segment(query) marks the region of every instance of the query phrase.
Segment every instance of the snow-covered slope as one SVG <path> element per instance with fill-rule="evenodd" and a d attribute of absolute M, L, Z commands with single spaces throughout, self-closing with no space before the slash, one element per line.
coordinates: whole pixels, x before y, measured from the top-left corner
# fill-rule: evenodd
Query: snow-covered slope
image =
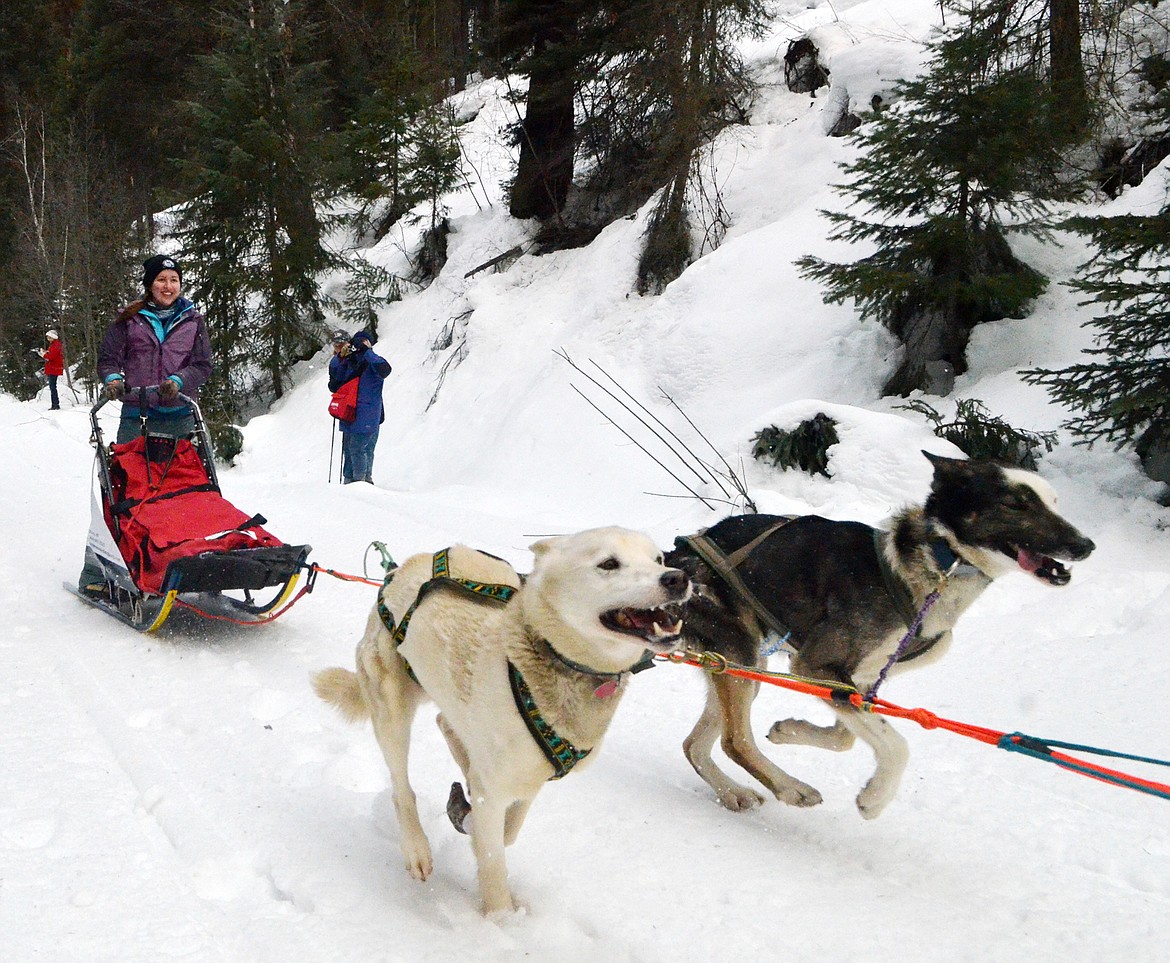
<path fill-rule="evenodd" d="M 825 793 L 822 807 L 797 811 L 773 802 L 747 815 L 722 811 L 680 753 L 704 697 L 697 670 L 665 665 L 638 676 L 593 767 L 546 789 L 509 856 L 514 887 L 528 911 L 499 924 L 478 917 L 473 855 L 442 811 L 456 769 L 429 718 L 419 718 L 413 770 L 437 871 L 425 886 L 403 872 L 384 765 L 368 728 L 347 727 L 309 691 L 310 671 L 350 663 L 374 590 L 321 577 L 313 594 L 271 627 L 247 630 L 174 616 L 157 638 L 139 636 L 62 592 L 81 564 L 91 467 L 86 408 L 0 400 L 7 469 L 0 487 L 5 551 L 0 558 L 0 746 L 0 946 L 7 961 L 664 960 L 894 958 L 910 961 L 1159 959 L 1170 933 L 1170 834 L 1167 801 L 1109 786 L 954 736 L 902 724 L 913 754 L 901 794 L 877 822 L 862 821 L 852 803 L 873 762 L 864 748 L 834 757 L 813 749 L 767 746 L 772 756 Z M 840 203 L 831 189 L 851 146 L 825 137 L 820 99 L 767 88 L 752 127 L 727 133 L 720 145 L 722 190 L 734 222 L 725 243 L 653 300 L 630 294 L 643 218 L 616 222 L 585 250 L 518 259 L 505 273 L 465 273 L 528 238 L 529 226 L 508 220 L 499 193 L 507 113 L 494 83 L 464 94 L 475 191 L 452 198 L 451 262 L 437 283 L 382 313 L 380 347 L 393 364 L 373 486 L 328 484 L 331 440 L 323 357 L 305 366 L 298 389 L 245 429 L 245 454 L 221 479 L 227 495 L 288 541 L 312 543 L 318 564 L 359 574 L 369 542 L 382 539 L 398 557 L 462 540 L 529 567 L 528 544 L 544 535 L 613 522 L 648 530 L 661 545 L 716 519 L 574 391 L 575 385 L 647 445 L 647 432 L 556 352 L 563 351 L 605 385 L 605 371 L 711 459 L 662 389 L 749 481 L 762 511 L 809 511 L 876 522 L 925 491 L 930 471 L 919 449 L 948 450 L 919 420 L 876 396 L 896 346 L 879 327 L 858 325 L 849 307 L 827 307 L 791 266 L 796 255 L 827 252 L 817 209 Z M 887 699 L 981 725 L 1170 759 L 1162 681 L 1169 673 L 1170 553 L 1155 492 L 1130 455 L 1064 443 L 1042 463 L 1068 514 L 1099 546 L 1059 591 L 1015 575 L 992 587 L 963 620 L 945 661 L 887 684 Z M 1016 368 L 1067 363 L 1086 342 L 1085 310 L 1055 282 L 1031 318 L 979 328 L 955 395 L 978 398 L 1020 428 L 1053 429 L 1063 418 L 1041 390 L 1020 384 Z M 752 53 L 763 76 L 775 78 L 787 37 L 818 23 L 839 86 L 865 100 L 913 62 L 937 8 L 921 0 L 799 10 Z M 750 435 L 768 424 L 790 425 L 822 409 L 841 422 L 829 479 L 775 473 L 750 460 Z M 790 714 L 826 721 L 828 710 L 807 698 L 770 689 L 755 704 L 757 731 Z M 1019 251 L 1058 280 L 1069 275 L 1084 250 L 1024 244 Z M 1132 209 L 1165 195 L 1165 167 L 1115 206 Z M 390 239 L 367 255 L 394 270 L 403 256 Z M 452 347 L 432 349 L 450 328 Z"/>

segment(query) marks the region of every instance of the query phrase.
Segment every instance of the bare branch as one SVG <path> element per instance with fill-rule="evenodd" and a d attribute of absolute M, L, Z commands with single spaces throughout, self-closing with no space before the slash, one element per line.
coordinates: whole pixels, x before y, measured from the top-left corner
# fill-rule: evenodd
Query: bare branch
<path fill-rule="evenodd" d="M 712 511 L 716 510 L 709 500 L 694 490 L 688 485 L 640 443 L 628 432 L 614 421 L 597 405 L 574 385 L 570 385 L 588 404 L 596 410 L 614 427 L 665 471 L 695 498 L 701 502 Z"/>
<path fill-rule="evenodd" d="M 591 359 L 591 363 L 640 408 L 669 434 L 683 449 L 700 466 L 711 476 L 707 479 L 703 479 L 695 469 L 689 465 L 688 466 L 701 480 L 713 482 L 719 486 L 725 496 L 729 494 L 720 483 L 717 475 L 678 435 L 656 416 L 642 403 L 636 399 L 621 385 L 599 365 Z M 676 456 L 683 460 L 681 455 L 675 452 Z"/>
<path fill-rule="evenodd" d="M 724 465 L 727 471 L 727 475 L 736 489 L 745 500 L 745 504 L 751 513 L 755 513 L 757 509 L 754 502 L 748 495 L 745 483 L 716 448 L 672 397 L 659 385 L 659 389 L 668 402 L 678 411 L 690 426 L 717 456 Z"/>
<path fill-rule="evenodd" d="M 659 432 L 627 404 L 619 398 L 609 389 L 588 373 L 575 364 L 563 349 L 557 353 L 557 354 L 569 363 L 571 367 L 587 379 L 620 405 L 646 428 L 675 455 L 685 468 L 695 475 L 696 479 L 701 483 L 706 484 L 713 479 L 703 477 L 698 471 L 681 456 Z M 607 415 L 607 419 L 617 427 L 616 423 Z M 645 410 L 644 406 L 635 401 L 641 407 Z M 604 372 L 598 365 L 597 367 Z"/>

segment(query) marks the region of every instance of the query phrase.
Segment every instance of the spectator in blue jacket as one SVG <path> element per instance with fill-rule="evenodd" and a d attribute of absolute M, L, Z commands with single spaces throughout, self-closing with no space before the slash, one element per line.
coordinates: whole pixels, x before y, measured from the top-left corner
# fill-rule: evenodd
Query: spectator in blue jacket
<path fill-rule="evenodd" d="M 391 373 L 391 365 L 373 350 L 376 340 L 370 332 L 362 330 L 355 334 L 349 343 L 351 349 L 347 354 L 336 350 L 330 364 L 329 386 L 332 392 L 354 377 L 359 378 L 356 415 L 353 421 L 338 423 L 343 437 L 342 450 L 342 477 L 345 484 L 360 481 L 372 483 L 372 467 L 380 426 L 384 419 L 382 396 L 384 379 Z"/>
<path fill-rule="evenodd" d="M 335 392 L 347 381 L 354 377 L 349 360 L 352 351 L 351 338 L 348 331 L 339 328 L 332 331 L 330 336 L 332 341 L 333 353 L 328 366 L 328 389 L 331 393 Z"/>

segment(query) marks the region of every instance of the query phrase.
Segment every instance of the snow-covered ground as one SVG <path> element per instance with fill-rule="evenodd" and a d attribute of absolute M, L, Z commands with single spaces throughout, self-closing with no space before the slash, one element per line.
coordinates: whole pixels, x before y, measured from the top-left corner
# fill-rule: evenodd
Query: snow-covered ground
<path fill-rule="evenodd" d="M 65 410 L 0 397 L 6 468 L 0 490 L 5 551 L 0 556 L 0 953 L 6 961 L 279 961 L 844 959 L 1078 961 L 1163 959 L 1170 934 L 1170 811 L 1165 800 L 1104 784 L 949 734 L 901 723 L 912 757 L 900 795 L 878 821 L 862 821 L 852 801 L 873 766 L 870 753 L 767 746 L 767 752 L 826 796 L 812 811 L 772 803 L 745 815 L 722 810 L 680 752 L 704 698 L 698 670 L 665 664 L 636 678 L 594 765 L 543 792 L 509 858 L 514 890 L 528 910 L 500 923 L 479 917 L 472 850 L 444 816 L 447 789 L 458 773 L 429 717 L 419 716 L 413 771 L 437 872 L 423 885 L 403 872 L 385 768 L 369 727 L 348 727 L 309 690 L 310 671 L 351 662 L 375 590 L 322 577 L 313 593 L 274 625 L 246 630 L 174 615 L 157 637 L 142 636 L 71 598 L 60 587 L 77 576 L 89 515 L 88 411 L 64 393 Z M 726 241 L 656 299 L 630 294 L 644 216 L 612 225 L 587 249 L 519 260 L 505 273 L 464 273 L 527 238 L 530 226 L 509 221 L 499 195 L 506 111 L 490 82 L 464 96 L 476 191 L 452 199 L 451 265 L 434 285 L 383 312 L 380 348 L 393 365 L 373 487 L 332 485 L 324 355 L 304 368 L 298 389 L 245 429 L 246 452 L 221 478 L 226 495 L 289 542 L 311 542 L 318 564 L 360 574 L 369 542 L 383 540 L 398 557 L 463 541 L 529 567 L 528 544 L 546 535 L 614 522 L 646 530 L 662 545 L 716 519 L 576 393 L 575 385 L 646 444 L 648 433 L 554 352 L 562 350 L 604 384 L 607 372 L 691 443 L 703 445 L 661 394 L 668 393 L 747 480 L 762 511 L 807 511 L 876 523 L 926 490 L 930 470 L 919 449 L 954 453 L 918 419 L 876 396 L 895 349 L 887 333 L 831 306 L 791 266 L 796 255 L 828 252 L 818 208 L 840 204 L 830 187 L 853 147 L 823 135 L 824 92 L 816 99 L 767 88 L 752 127 L 727 133 L 720 145 L 723 196 L 735 220 Z M 994 728 L 1170 759 L 1164 714 L 1170 584 L 1167 514 L 1130 454 L 1073 447 L 1066 438 L 1040 469 L 1062 495 L 1062 508 L 1099 546 L 1062 590 L 1014 575 L 994 585 L 961 622 L 946 660 L 887 683 L 886 699 Z M 956 397 L 976 397 L 1019 428 L 1054 429 L 1065 415 L 1014 373 L 1023 366 L 1068 364 L 1086 343 L 1084 307 L 1055 282 L 1030 318 L 978 328 Z M 772 78 L 788 37 L 817 22 L 841 88 L 862 104 L 921 56 L 916 46 L 938 9 L 921 0 L 801 10 L 751 53 Z M 752 433 L 824 410 L 841 422 L 829 479 L 777 473 L 749 460 Z M 756 731 L 792 714 L 827 721 L 828 709 L 810 698 L 770 688 L 755 702 Z M 1085 251 L 1023 243 L 1018 250 L 1057 280 L 1068 276 Z M 1162 205 L 1168 178 L 1166 165 L 1113 206 L 1116 211 Z M 390 240 L 367 254 L 393 270 L 402 258 Z M 431 350 L 446 327 L 455 333 L 451 348 Z M 1120 767 L 1166 782 L 1167 770 Z"/>

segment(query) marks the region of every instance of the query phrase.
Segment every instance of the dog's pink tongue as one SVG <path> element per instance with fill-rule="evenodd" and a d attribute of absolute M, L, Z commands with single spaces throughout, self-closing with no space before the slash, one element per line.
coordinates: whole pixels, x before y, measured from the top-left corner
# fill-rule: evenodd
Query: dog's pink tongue
<path fill-rule="evenodd" d="M 1042 563 L 1043 559 L 1041 556 L 1035 555 L 1023 549 L 1019 549 L 1017 559 L 1019 566 L 1025 571 L 1029 573 L 1035 573 Z"/>
<path fill-rule="evenodd" d="M 617 689 L 617 680 L 610 679 L 598 686 L 594 691 L 595 698 L 607 698 L 613 696 Z"/>

